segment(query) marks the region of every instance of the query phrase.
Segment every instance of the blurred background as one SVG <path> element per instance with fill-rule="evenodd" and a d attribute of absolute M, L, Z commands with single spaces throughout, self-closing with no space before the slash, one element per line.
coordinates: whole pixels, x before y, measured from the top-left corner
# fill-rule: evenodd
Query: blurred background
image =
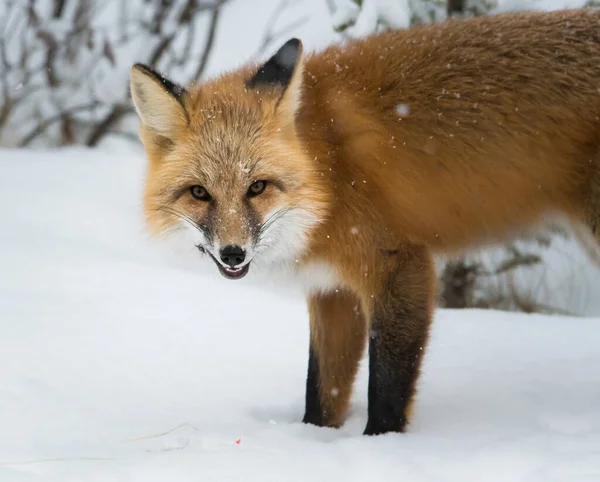
<path fill-rule="evenodd" d="M 0 5 L 0 147 L 16 149 L 46 149 L 78 147 L 142 153 L 137 136 L 138 123 L 128 92 L 128 71 L 133 62 L 145 63 L 181 84 L 203 80 L 248 61 L 264 58 L 291 36 L 300 37 L 308 50 L 319 50 L 334 42 L 390 28 L 403 28 L 413 24 L 436 22 L 451 16 L 481 15 L 510 10 L 545 10 L 596 5 L 582 0 L 157 0 L 1 0 Z M 546 233 L 499 248 L 470 254 L 464 258 L 440 261 L 440 305 L 451 308 L 479 307 L 535 312 L 587 315 L 600 314 L 600 300 L 592 295 L 600 284 L 600 271 L 593 266 L 565 231 L 551 225 Z"/>

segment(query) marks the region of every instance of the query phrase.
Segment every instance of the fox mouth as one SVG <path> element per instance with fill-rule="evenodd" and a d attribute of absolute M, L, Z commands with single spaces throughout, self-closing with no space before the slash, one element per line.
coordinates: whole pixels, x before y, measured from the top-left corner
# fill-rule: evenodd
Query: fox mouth
<path fill-rule="evenodd" d="M 249 263 L 243 266 L 234 268 L 230 267 L 225 267 L 219 262 L 217 260 L 210 251 L 200 247 L 198 247 L 202 253 L 208 253 L 213 260 L 217 266 L 221 275 L 228 279 L 235 280 L 243 278 L 247 274 L 249 270 Z"/>
<path fill-rule="evenodd" d="M 243 278 L 247 274 L 249 270 L 249 263 L 241 267 L 235 268 L 230 268 L 222 266 L 220 263 L 217 263 L 220 272 L 225 278 L 234 280 Z"/>

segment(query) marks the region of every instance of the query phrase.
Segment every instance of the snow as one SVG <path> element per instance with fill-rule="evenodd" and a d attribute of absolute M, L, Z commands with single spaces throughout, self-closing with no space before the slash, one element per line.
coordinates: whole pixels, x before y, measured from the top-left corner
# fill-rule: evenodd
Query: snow
<path fill-rule="evenodd" d="M 399 117 L 405 118 L 409 116 L 410 114 L 410 106 L 407 104 L 398 104 L 395 109 L 396 113 Z"/>
<path fill-rule="evenodd" d="M 600 473 L 600 319 L 539 316 L 472 310 L 438 311 L 423 371 L 414 420 L 408 433 L 371 437 L 361 436 L 366 420 L 366 363 L 361 370 L 347 423 L 339 430 L 301 425 L 308 346 L 307 312 L 300 295 L 283 287 L 276 293 L 246 280 L 226 281 L 194 250 L 174 252 L 169 244 L 149 240 L 144 231 L 140 207 L 144 162 L 141 151 L 68 149 L 51 151 L 0 150 L 0 204 L 2 211 L 0 298 L 0 481 L 119 482 L 394 480 L 413 481 L 596 481 Z"/>
<path fill-rule="evenodd" d="M 513 11 L 550 11 L 577 8 L 581 8 L 592 3 L 585 0 L 499 0 L 497 7 L 490 13 L 495 13 Z"/>
<path fill-rule="evenodd" d="M 347 0 L 338 0 L 335 11 L 332 17 L 332 25 L 337 29 L 348 24 L 353 24 L 348 29 L 348 33 L 354 37 L 363 37 L 371 34 L 377 30 L 380 24 L 384 25 L 388 28 L 407 28 L 410 24 L 411 17 L 410 10 L 410 6 L 408 0 L 363 0 L 359 10 Z"/>

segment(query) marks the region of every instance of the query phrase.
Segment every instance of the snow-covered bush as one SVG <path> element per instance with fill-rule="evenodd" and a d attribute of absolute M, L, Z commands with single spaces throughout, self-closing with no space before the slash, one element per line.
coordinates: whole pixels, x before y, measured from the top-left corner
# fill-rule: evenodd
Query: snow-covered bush
<path fill-rule="evenodd" d="M 128 71 L 133 62 L 140 61 L 175 74 L 184 81 L 201 76 L 211 52 L 223 0 L 6 0 L 0 3 L 0 145 L 13 146 L 82 144 L 94 146 L 109 132 L 119 132 L 128 135 L 136 135 L 118 128 L 122 121 L 133 114 L 128 89 Z"/>
<path fill-rule="evenodd" d="M 352 37 L 361 36 L 391 28 L 405 28 L 410 25 L 431 23 L 443 20 L 449 16 L 464 16 L 485 14 L 498 6 L 497 0 L 336 0 L 332 1 L 332 22 L 335 29 Z"/>

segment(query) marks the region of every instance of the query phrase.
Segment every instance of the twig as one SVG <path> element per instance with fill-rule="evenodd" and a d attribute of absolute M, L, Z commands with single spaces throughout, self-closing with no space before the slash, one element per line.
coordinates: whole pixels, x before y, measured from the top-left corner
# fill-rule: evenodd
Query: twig
<path fill-rule="evenodd" d="M 92 102 L 75 106 L 66 110 L 64 110 L 53 116 L 39 123 L 34 130 L 33 130 L 22 139 L 20 143 L 20 147 L 26 147 L 37 137 L 53 124 L 63 119 L 64 115 L 70 115 L 75 113 L 92 109 L 100 105 L 100 101 L 92 101 Z"/>
<path fill-rule="evenodd" d="M 448 0 L 447 5 L 447 15 L 450 16 L 463 13 L 465 4 L 464 0 Z"/>
<path fill-rule="evenodd" d="M 98 126 L 94 129 L 86 142 L 86 146 L 91 147 L 95 147 L 105 134 L 109 131 L 113 124 L 117 123 L 120 120 L 128 113 L 132 112 L 133 110 L 131 106 L 120 104 L 114 105 L 111 111 Z"/>
<path fill-rule="evenodd" d="M 61 17 L 65 4 L 65 0 L 54 0 L 54 7 L 52 16 L 56 19 Z"/>
<path fill-rule="evenodd" d="M 282 0 L 277 7 L 267 22 L 267 26 L 260 45 L 254 56 L 258 57 L 264 54 L 266 49 L 274 39 L 275 35 L 273 32 L 274 27 L 283 11 L 289 7 L 293 2 L 293 0 Z"/>
<path fill-rule="evenodd" d="M 175 37 L 175 33 L 165 37 L 161 39 L 150 58 L 148 62 L 149 66 L 155 68 L 162 57 L 164 53 L 170 45 Z"/>
<path fill-rule="evenodd" d="M 304 16 L 300 18 L 283 27 L 276 32 L 271 34 L 271 38 L 269 42 L 270 43 L 280 37 L 284 34 L 297 28 L 303 24 L 308 21 L 309 17 L 308 16 Z M 263 52 L 264 54 L 264 49 Z"/>
<path fill-rule="evenodd" d="M 7 59 L 4 39 L 0 37 L 0 63 L 5 71 L 5 73 L 2 78 L 3 103 L 0 107 L 0 128 L 3 127 L 12 109 L 13 105 L 12 99 L 11 99 L 9 94 L 8 77 L 8 71 L 9 67 Z"/>
<path fill-rule="evenodd" d="M 210 26 L 208 32 L 204 49 L 200 62 L 193 76 L 193 80 L 199 79 L 203 74 L 207 64 L 208 60 L 213 48 L 216 31 L 220 16 L 220 6 L 213 8 L 211 15 Z"/>

